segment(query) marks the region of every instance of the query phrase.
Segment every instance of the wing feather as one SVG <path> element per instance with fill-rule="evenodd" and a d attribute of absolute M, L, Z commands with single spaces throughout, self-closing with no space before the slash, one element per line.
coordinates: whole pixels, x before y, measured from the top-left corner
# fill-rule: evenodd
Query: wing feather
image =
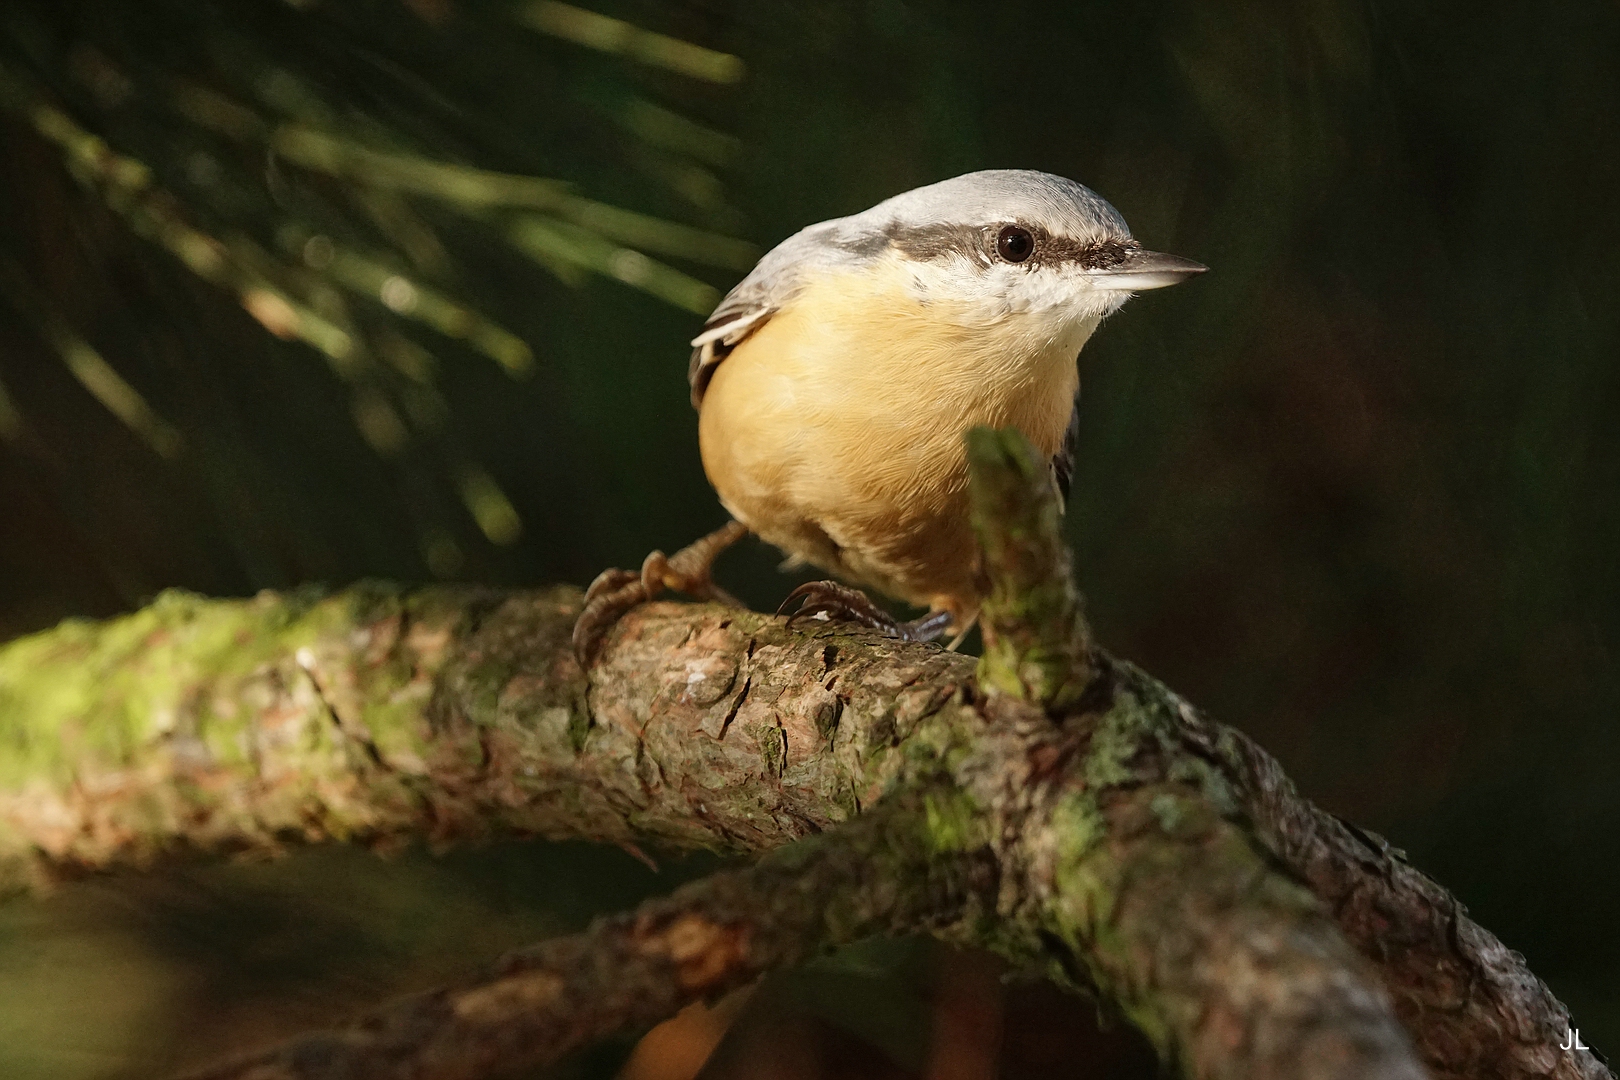
<path fill-rule="evenodd" d="M 767 320 L 776 309 L 768 306 L 756 306 L 727 311 L 725 301 L 710 318 L 704 329 L 691 343 L 693 347 L 688 374 L 693 408 L 700 408 L 704 393 L 716 367 L 730 353 L 733 348 Z"/>
<path fill-rule="evenodd" d="M 1066 505 L 1070 493 L 1076 456 L 1078 448 L 1080 412 L 1079 407 L 1079 390 L 1077 389 L 1073 409 L 1066 429 L 1062 446 L 1051 460 L 1050 465 L 1062 501 Z"/>
<path fill-rule="evenodd" d="M 715 369 L 732 350 L 792 299 L 808 272 L 830 269 L 853 261 L 856 252 L 838 239 L 843 218 L 807 227 L 772 249 L 722 300 L 692 343 L 693 349 L 688 373 L 694 407 L 701 407 L 702 398 Z"/>

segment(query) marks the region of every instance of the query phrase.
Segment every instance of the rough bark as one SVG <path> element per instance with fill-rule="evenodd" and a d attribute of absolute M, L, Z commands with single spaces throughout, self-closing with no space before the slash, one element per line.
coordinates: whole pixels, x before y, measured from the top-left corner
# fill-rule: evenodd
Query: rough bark
<path fill-rule="evenodd" d="M 0 881 L 11 888 L 85 870 L 147 865 L 165 854 L 236 851 L 334 839 L 388 845 L 420 838 L 440 846 L 505 832 L 756 853 L 819 831 L 874 799 L 925 722 L 959 726 L 964 715 L 950 700 L 973 677 L 972 660 L 920 646 L 890 645 L 857 635 L 803 636 L 755 613 L 669 604 L 648 605 L 624 620 L 587 681 L 567 646 L 580 595 L 573 588 L 508 594 L 448 587 L 408 591 L 366 583 L 327 597 L 295 593 L 224 602 L 171 592 L 134 615 L 102 624 L 75 621 L 0 649 Z"/>
<path fill-rule="evenodd" d="M 0 649 L 0 866 L 12 884 L 161 857 L 340 837 L 384 844 L 420 837 L 443 845 L 496 830 L 761 853 L 794 844 L 738 879 L 815 861 L 799 849 L 860 851 L 866 823 L 910 812 L 901 861 L 870 860 L 880 892 L 886 864 L 967 881 L 960 868 L 988 856 L 996 893 L 987 907 L 942 895 L 934 908 L 884 907 L 836 932 L 764 903 L 752 905 L 748 935 L 779 926 L 794 946 L 735 961 L 713 988 L 859 931 L 923 929 L 978 943 L 1114 1003 L 1191 1077 L 1416 1077 L 1411 1045 L 1434 1077 L 1609 1077 L 1595 1054 L 1560 1051 L 1569 1015 L 1517 956 L 1468 919 L 1454 899 L 1381 842 L 1302 800 L 1273 760 L 1238 732 L 1210 722 L 1148 675 L 1091 647 L 1052 527 L 1057 514 L 1041 468 L 1019 444 L 984 433 L 972 446 L 990 582 L 984 662 L 826 625 L 798 634 L 756 613 L 649 604 L 616 627 L 587 678 L 567 648 L 578 593 L 356 588 L 331 597 L 269 596 L 227 603 L 174 594 L 122 621 L 71 624 Z M 540 1060 L 616 1024 L 651 1021 L 684 1001 L 635 958 L 636 926 L 668 927 L 687 902 L 723 927 L 700 888 L 572 940 L 539 947 L 535 971 L 601 943 L 607 960 L 561 998 L 568 1016 L 509 1018 L 489 1028 L 484 1065 Z M 320 1077 L 321 1046 L 351 1046 L 419 1007 L 411 1005 L 273 1060 L 309 1068 L 251 1075 Z M 462 1076 L 424 1049 L 404 1071 L 341 1075 Z M 498 990 L 504 970 L 432 1000 Z M 648 987 L 635 1001 L 614 988 Z"/>

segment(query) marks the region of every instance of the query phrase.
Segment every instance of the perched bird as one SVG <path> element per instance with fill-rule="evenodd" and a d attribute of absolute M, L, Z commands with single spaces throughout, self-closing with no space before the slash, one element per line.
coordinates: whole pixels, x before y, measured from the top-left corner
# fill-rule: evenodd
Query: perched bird
<path fill-rule="evenodd" d="M 894 196 L 861 213 L 810 226 L 779 244 L 722 300 L 694 342 L 689 374 L 704 470 L 734 521 L 670 558 L 654 551 L 639 573 L 609 570 L 594 582 L 575 632 L 576 651 L 587 657 L 601 634 L 623 611 L 666 588 L 730 602 L 709 578 L 714 556 L 748 532 L 838 577 L 931 610 L 913 623 L 899 623 L 856 591 L 828 581 L 800 586 L 783 606 L 802 603 L 798 612 L 856 620 L 905 638 L 928 639 L 972 625 L 982 597 L 976 542 L 969 522 L 964 431 L 975 425 L 1018 428 L 1051 463 L 1055 482 L 1067 497 L 1076 435 L 1077 355 L 1098 324 L 1138 291 L 1173 285 L 1207 269 L 1196 262 L 1143 249 L 1112 205 L 1073 180 L 1037 171 L 995 170 L 971 173 Z"/>

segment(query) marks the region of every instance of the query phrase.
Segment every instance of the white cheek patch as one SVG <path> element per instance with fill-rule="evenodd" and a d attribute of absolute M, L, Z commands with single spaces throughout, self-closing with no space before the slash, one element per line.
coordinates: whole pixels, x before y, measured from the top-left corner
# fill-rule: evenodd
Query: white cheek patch
<path fill-rule="evenodd" d="M 945 259 L 918 261 L 906 260 L 907 279 L 910 292 L 922 303 L 937 302 L 955 303 L 976 301 L 986 296 L 986 265 L 973 262 L 962 255 Z"/>
<path fill-rule="evenodd" d="M 1050 319 L 1057 324 L 1098 319 L 1117 311 L 1130 296 L 1130 291 L 1106 291 L 1096 288 L 1093 278 L 1076 269 L 1058 266 L 1029 267 L 989 261 L 977 262 L 963 256 L 942 260 L 906 261 L 908 291 L 922 304 L 946 305 L 957 310 L 971 323 L 996 322 L 1016 314 Z"/>

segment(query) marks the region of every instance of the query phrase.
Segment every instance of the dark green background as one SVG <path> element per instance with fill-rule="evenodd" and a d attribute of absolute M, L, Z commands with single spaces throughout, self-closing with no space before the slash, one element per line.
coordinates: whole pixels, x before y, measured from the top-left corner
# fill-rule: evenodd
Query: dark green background
<path fill-rule="evenodd" d="M 1082 437 L 1068 527 L 1100 640 L 1274 751 L 1309 796 L 1406 848 L 1569 1003 L 1588 1043 L 1620 1046 L 1620 709 L 1620 440 L 1620 6 L 1601 0 L 1549 4 L 1347 0 L 1145 0 L 1069 3 L 623 3 L 600 9 L 743 57 L 749 74 L 736 88 L 698 85 L 536 37 L 496 51 L 470 31 L 494 5 L 456 4 L 437 26 L 382 0 L 297 11 L 267 1 L 217 7 L 284 51 L 323 49 L 307 70 L 323 90 L 483 166 L 567 177 L 597 198 L 773 243 L 807 223 L 859 210 L 894 192 L 979 167 L 1030 167 L 1078 178 L 1115 203 L 1144 243 L 1210 264 L 1202 280 L 1133 301 L 1083 353 Z M 679 545 L 724 519 L 701 473 L 683 371 L 698 317 L 599 278 L 576 290 L 445 222 L 467 294 L 535 346 L 535 376 L 514 382 L 488 360 L 447 350 L 440 371 L 455 447 L 488 466 L 525 520 L 524 538 L 500 550 L 480 541 L 426 450 L 383 461 L 352 430 L 345 390 L 310 349 L 272 340 L 230 300 L 136 238 L 63 172 L 57 154 L 11 117 L 0 122 L 0 247 L 190 442 L 179 462 L 160 461 L 74 383 L 28 322 L 0 303 L 0 376 L 29 425 L 25 439 L 0 443 L 0 635 L 32 631 L 68 614 L 114 614 L 173 584 L 218 594 L 367 576 L 422 580 L 421 522 L 441 522 L 467 550 L 462 577 L 511 585 L 573 580 Z M 225 872 L 93 888 L 56 906 L 13 905 L 0 932 L 0 985 L 43 996 L 124 959 L 165 990 L 89 1063 L 45 1075 L 123 1075 L 135 1060 L 175 1060 L 177 1033 L 230 985 L 266 985 L 241 954 L 276 949 Z M 331 863 L 403 900 L 324 911 L 356 939 L 376 943 L 345 990 L 340 961 L 276 975 L 278 994 L 357 1003 L 455 965 L 440 952 L 415 967 L 418 943 L 445 940 L 432 897 L 453 891 L 455 916 L 514 904 L 510 938 L 554 925 L 543 887 L 514 898 L 504 869 L 562 859 L 587 895 L 620 868 L 522 848 L 444 864 L 416 857 L 385 871 Z M 600 111 L 628 86 L 739 137 L 721 203 L 683 201 Z M 52 65 L 75 33 L 188 63 L 141 4 L 81 4 L 25 55 L 83 124 L 117 142 L 118 117 L 100 115 Z M 319 858 L 261 871 L 248 891 L 286 918 L 324 881 Z M 722 562 L 719 576 L 758 606 L 773 606 L 791 584 L 757 545 Z M 459 108 L 437 113 L 398 88 L 397 70 L 454 95 Z M 206 892 L 219 937 L 187 930 L 186 906 Z M 33 1023 L 4 1005 L 0 1033 L 10 1043 Z M 27 965 L 42 940 L 78 960 Z M 35 1071 L 57 1051 L 0 1049 Z M 723 289 L 733 275 L 690 268 Z"/>

